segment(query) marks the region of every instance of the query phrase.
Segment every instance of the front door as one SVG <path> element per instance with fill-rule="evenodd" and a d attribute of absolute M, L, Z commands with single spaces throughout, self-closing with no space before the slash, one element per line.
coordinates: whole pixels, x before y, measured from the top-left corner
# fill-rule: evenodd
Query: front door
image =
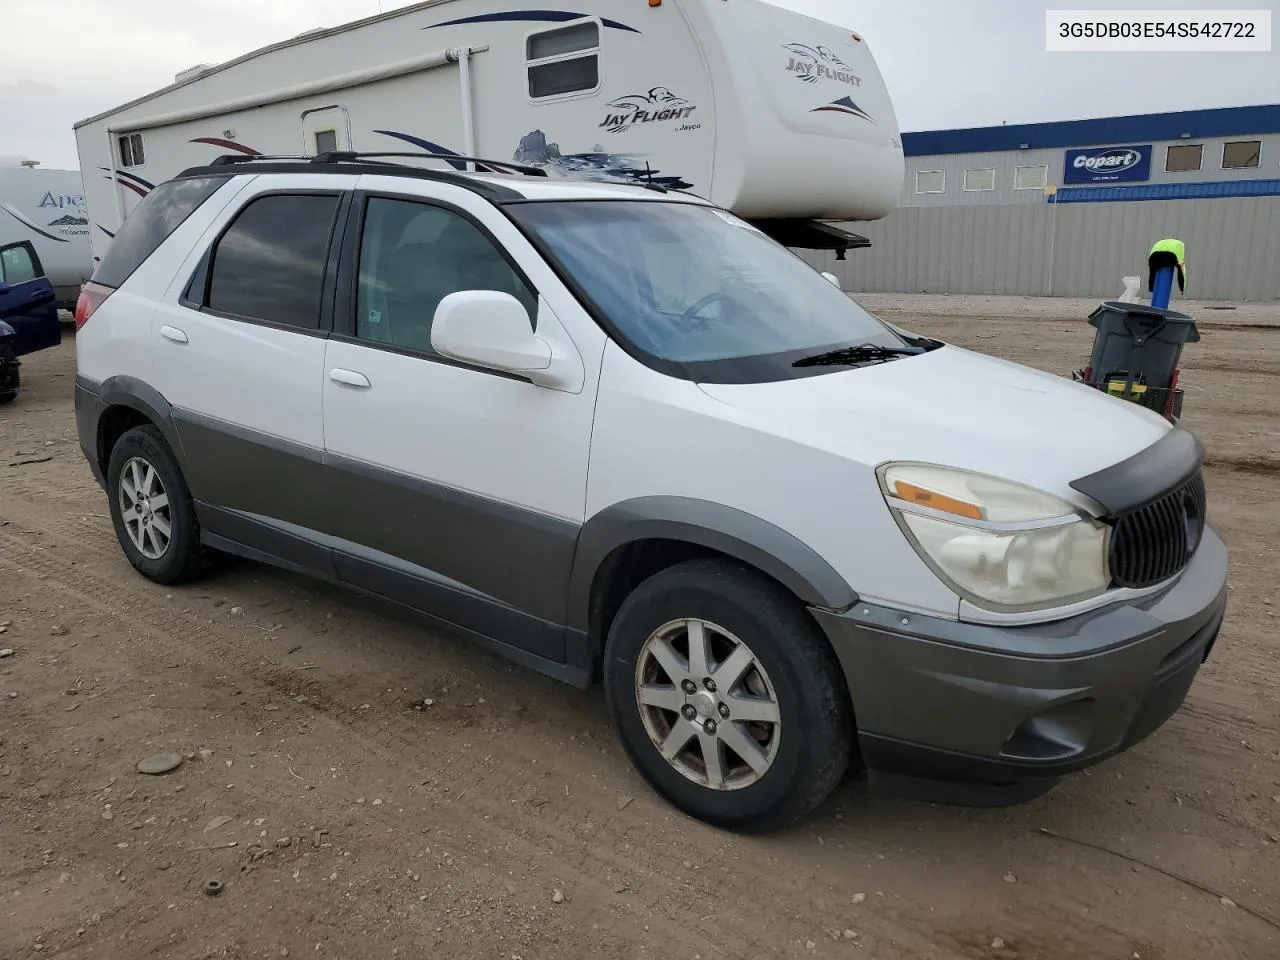
<path fill-rule="evenodd" d="M 350 264 L 345 243 L 343 275 L 354 280 L 345 308 L 340 296 L 325 360 L 324 407 L 326 460 L 335 509 L 335 532 L 351 545 L 337 551 L 338 574 L 345 579 L 491 637 L 501 634 L 514 646 L 541 657 L 563 662 L 567 584 L 577 535 L 583 521 L 594 390 L 559 390 L 447 360 L 431 348 L 431 324 L 443 297 L 465 290 L 494 290 L 511 294 L 529 310 L 531 321 L 545 338 L 563 343 L 568 337 L 544 298 L 491 234 L 506 223 L 488 202 L 463 189 L 440 184 L 438 202 L 393 195 L 357 195 L 352 217 L 363 216 L 363 227 Z"/>
<path fill-rule="evenodd" d="M 8 340 L 15 354 L 19 356 L 57 345 L 61 340 L 61 328 L 58 316 L 54 288 L 45 274 L 37 254 L 30 242 L 23 241 L 0 247 L 0 320 L 11 326 L 15 334 Z"/>

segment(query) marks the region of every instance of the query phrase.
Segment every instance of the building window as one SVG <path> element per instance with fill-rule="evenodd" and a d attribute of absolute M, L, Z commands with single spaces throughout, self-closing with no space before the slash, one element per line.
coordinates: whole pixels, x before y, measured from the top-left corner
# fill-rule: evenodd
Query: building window
<path fill-rule="evenodd" d="M 1228 142 L 1224 145 L 1222 165 L 1223 169 L 1235 169 L 1256 168 L 1260 166 L 1261 141 L 1246 141 Z"/>
<path fill-rule="evenodd" d="M 1165 168 L 1166 172 L 1180 172 L 1199 171 L 1202 166 L 1203 144 L 1187 144 L 1168 147 L 1167 151 Z"/>
<path fill-rule="evenodd" d="M 964 190 L 968 192 L 991 191 L 995 190 L 996 184 L 996 172 L 994 168 L 967 169 L 964 174 Z"/>
<path fill-rule="evenodd" d="M 145 165 L 145 157 L 141 132 L 123 135 L 118 138 L 119 162 L 121 167 L 128 167 Z"/>
<path fill-rule="evenodd" d="M 529 93 L 534 100 L 592 91 L 599 87 L 600 24 L 596 21 L 590 20 L 530 35 L 526 41 Z"/>
<path fill-rule="evenodd" d="M 940 194 L 945 192 L 945 172 L 940 170 L 930 170 L 926 171 L 917 171 L 916 176 L 916 194 Z"/>
<path fill-rule="evenodd" d="M 1048 184 L 1048 165 L 1034 165 L 1032 166 L 1020 166 L 1015 168 L 1015 190 L 1042 190 Z"/>
<path fill-rule="evenodd" d="M 338 148 L 337 133 L 335 129 L 324 130 L 316 131 L 314 135 L 315 147 L 315 152 L 317 155 L 325 153 L 336 152 Z"/>

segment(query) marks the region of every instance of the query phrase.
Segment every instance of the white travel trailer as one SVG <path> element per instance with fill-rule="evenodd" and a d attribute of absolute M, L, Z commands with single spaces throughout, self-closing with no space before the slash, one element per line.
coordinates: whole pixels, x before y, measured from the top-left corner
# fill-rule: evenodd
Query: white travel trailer
<path fill-rule="evenodd" d="M 431 0 L 337 28 L 312 31 L 222 64 L 185 69 L 173 85 L 76 125 L 76 137 L 86 184 L 95 253 L 98 257 L 130 209 L 154 184 L 223 155 L 312 155 L 334 151 L 414 151 L 539 166 L 556 175 L 639 180 L 694 192 L 751 220 L 790 246 L 836 249 L 866 244 L 863 239 L 820 222 L 879 219 L 891 211 L 899 196 L 905 168 L 892 101 L 865 41 L 850 30 L 755 0 L 574 0 L 572 6 L 549 8 L 546 0 Z M 465 170 L 463 159 L 442 161 Z"/>
<path fill-rule="evenodd" d="M 82 283 L 92 274 L 88 219 L 80 173 L 73 170 L 42 169 L 19 162 L 0 165 L 0 247 L 25 241 L 32 244 L 46 275 L 54 286 L 60 305 L 73 307 Z"/>

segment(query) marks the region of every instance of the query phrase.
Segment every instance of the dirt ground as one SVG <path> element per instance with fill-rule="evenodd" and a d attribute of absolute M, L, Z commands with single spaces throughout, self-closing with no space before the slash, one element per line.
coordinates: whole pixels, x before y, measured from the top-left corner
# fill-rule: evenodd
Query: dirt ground
<path fill-rule="evenodd" d="M 74 341 L 28 360 L 25 395 L 0 415 L 0 646 L 15 652 L 0 661 L 0 958 L 416 957 L 505 960 L 782 957 L 1039 960 L 1280 958 L 1280 646 L 1276 641 L 1280 563 L 1280 304 L 1200 311 L 1204 340 L 1186 350 L 1187 421 L 1209 448 L 1211 519 L 1232 547 L 1231 606 L 1223 635 L 1182 710 L 1146 742 L 1022 807 L 972 811 L 874 797 L 852 782 L 815 816 L 781 836 L 745 839 L 678 816 L 640 782 L 612 737 L 602 700 L 512 667 L 333 589 L 247 562 L 181 590 L 151 586 L 127 567 L 76 441 L 72 405 Z M 1065 375 L 1088 359 L 1090 301 L 866 296 L 861 301 L 894 322 Z M 135 763 L 162 750 L 186 754 L 181 768 L 160 778 L 137 774 Z M 206 879 L 222 880 L 220 897 L 201 893 Z"/>

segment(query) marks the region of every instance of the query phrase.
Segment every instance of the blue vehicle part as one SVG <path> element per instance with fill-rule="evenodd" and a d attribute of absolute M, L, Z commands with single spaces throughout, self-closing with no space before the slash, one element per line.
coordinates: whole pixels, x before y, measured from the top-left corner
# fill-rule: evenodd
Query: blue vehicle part
<path fill-rule="evenodd" d="M 53 285 L 45 274 L 37 254 L 30 242 L 24 241 L 0 247 L 0 318 L 9 331 L 0 335 L 8 349 L 4 351 L 18 357 L 58 345 L 61 341 L 61 328 Z"/>

